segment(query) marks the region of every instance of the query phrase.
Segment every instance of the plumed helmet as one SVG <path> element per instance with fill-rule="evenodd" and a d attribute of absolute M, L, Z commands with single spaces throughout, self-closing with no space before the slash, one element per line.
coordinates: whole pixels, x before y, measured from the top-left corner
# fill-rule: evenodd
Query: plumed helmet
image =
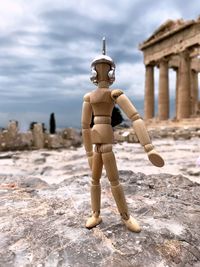
<path fill-rule="evenodd" d="M 96 86 L 98 82 L 97 79 L 97 73 L 95 68 L 97 63 L 106 63 L 110 65 L 111 66 L 111 70 L 108 73 L 109 80 L 110 86 L 115 80 L 115 64 L 111 57 L 107 56 L 106 53 L 106 41 L 104 36 L 103 41 L 102 55 L 96 56 L 92 62 L 91 65 L 91 75 L 90 79 Z"/>

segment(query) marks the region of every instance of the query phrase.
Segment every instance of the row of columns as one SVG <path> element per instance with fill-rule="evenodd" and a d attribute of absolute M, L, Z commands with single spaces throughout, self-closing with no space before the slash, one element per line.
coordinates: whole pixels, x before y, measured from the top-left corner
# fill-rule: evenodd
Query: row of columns
<path fill-rule="evenodd" d="M 176 119 L 188 118 L 192 115 L 196 113 L 197 109 L 198 101 L 198 73 L 190 68 L 190 61 L 189 54 L 184 52 L 180 54 L 179 66 L 174 70 L 176 70 Z M 169 93 L 169 86 L 168 61 L 165 59 L 161 59 L 159 62 L 159 80 L 158 103 L 158 118 L 161 120 L 167 120 L 169 117 L 169 100 L 170 102 Z M 154 111 L 155 107 L 154 98 L 154 65 L 146 65 L 145 80 L 145 92 L 144 115 L 145 119 L 150 119 L 155 116 Z"/>

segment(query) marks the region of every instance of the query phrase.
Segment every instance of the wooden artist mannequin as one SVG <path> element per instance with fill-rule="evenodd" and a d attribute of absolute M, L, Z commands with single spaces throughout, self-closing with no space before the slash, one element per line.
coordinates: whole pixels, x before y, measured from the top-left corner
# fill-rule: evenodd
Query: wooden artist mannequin
<path fill-rule="evenodd" d="M 140 232 L 141 228 L 137 222 L 129 213 L 122 186 L 119 182 L 119 177 L 114 154 L 113 155 L 112 146 L 114 139 L 111 123 L 111 116 L 115 103 L 119 105 L 119 106 L 133 123 L 133 127 L 140 142 L 148 156 L 149 160 L 157 167 L 162 167 L 164 164 L 162 157 L 156 152 L 152 144 L 143 121 L 140 117 L 136 109 L 127 97 L 121 90 L 117 89 L 110 91 L 109 87 L 113 82 L 115 78 L 114 75 L 115 65 L 111 58 L 105 55 L 105 40 L 103 40 L 103 55 L 95 58 L 92 63 L 92 74 L 91 79 L 96 86 L 97 84 L 97 89 L 85 95 L 84 98 L 82 113 L 82 133 L 84 145 L 88 159 L 89 164 L 92 171 L 91 192 L 91 200 L 92 216 L 86 221 L 86 227 L 90 229 L 102 222 L 100 215 L 101 189 L 100 182 L 103 167 L 104 165 L 111 186 L 111 190 L 123 222 L 130 231 L 136 232 Z M 92 113 L 94 116 L 94 126 L 90 128 Z"/>

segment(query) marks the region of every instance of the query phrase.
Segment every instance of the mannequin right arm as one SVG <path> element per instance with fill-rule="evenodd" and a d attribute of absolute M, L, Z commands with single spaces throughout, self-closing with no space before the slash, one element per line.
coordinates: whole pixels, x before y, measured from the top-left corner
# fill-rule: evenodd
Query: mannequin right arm
<path fill-rule="evenodd" d="M 89 93 L 84 96 L 84 100 L 82 108 L 82 117 L 81 121 L 82 127 L 82 132 L 83 142 L 88 159 L 89 165 L 92 170 L 92 164 L 93 148 L 91 134 L 91 130 L 90 125 L 92 117 L 92 108 L 90 102 L 90 98 Z"/>

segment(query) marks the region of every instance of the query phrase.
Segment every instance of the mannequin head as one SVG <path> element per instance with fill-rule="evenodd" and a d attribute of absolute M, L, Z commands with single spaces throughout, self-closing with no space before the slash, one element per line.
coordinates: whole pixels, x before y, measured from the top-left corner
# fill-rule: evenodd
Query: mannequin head
<path fill-rule="evenodd" d="M 102 55 L 95 57 L 91 64 L 91 76 L 90 78 L 93 83 L 99 87 L 108 87 L 114 82 L 115 78 L 115 65 L 113 61 L 109 56 L 105 55 L 106 51 L 105 37 L 104 39 L 103 37 L 103 44 Z"/>

